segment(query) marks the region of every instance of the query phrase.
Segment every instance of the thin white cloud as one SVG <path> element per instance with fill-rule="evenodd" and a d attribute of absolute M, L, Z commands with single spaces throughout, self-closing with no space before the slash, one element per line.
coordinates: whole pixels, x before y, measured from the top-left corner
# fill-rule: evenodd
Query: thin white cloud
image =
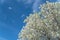
<path fill-rule="evenodd" d="M 25 4 L 29 4 L 33 2 L 35 0 L 17 0 L 17 2 L 23 2 Z"/>
<path fill-rule="evenodd" d="M 32 1 L 33 0 L 28 0 L 27 3 L 31 3 Z"/>
<path fill-rule="evenodd" d="M 25 2 L 23 3 L 28 4 L 32 4 L 32 8 L 34 12 L 38 11 L 40 4 L 42 1 L 43 0 L 25 0 Z"/>
<path fill-rule="evenodd" d="M 6 0 L 0 0 L 0 2 L 2 5 L 5 1 Z"/>
<path fill-rule="evenodd" d="M 24 14 L 20 17 L 24 17 L 25 15 Z"/>
<path fill-rule="evenodd" d="M 57 2 L 60 2 L 60 0 L 57 0 Z"/>
<path fill-rule="evenodd" d="M 6 38 L 2 37 L 0 37 L 0 40 L 8 40 Z"/>
<path fill-rule="evenodd" d="M 26 4 L 27 4 L 32 5 L 32 9 L 35 11 L 38 11 L 40 3 L 43 1 L 41 0 L 22 0 L 23 3 Z M 20 0 L 17 1 L 21 2 Z M 27 6 L 28 6 L 29 5 L 27 5 Z"/>
<path fill-rule="evenodd" d="M 13 7 L 8 7 L 9 10 L 13 9 L 11 8 Z"/>
<path fill-rule="evenodd" d="M 15 1 L 20 2 L 22 0 L 17 0 Z"/>
<path fill-rule="evenodd" d="M 8 24 L 5 23 L 0 21 L 0 28 L 6 28 L 3 30 L 7 29 L 5 30 L 12 30 L 10 31 L 14 33 L 18 30 L 17 29 Z"/>
<path fill-rule="evenodd" d="M 26 0 L 26 4 L 29 4 L 33 2 L 35 0 Z"/>
<path fill-rule="evenodd" d="M 34 11 L 38 11 L 39 6 L 40 4 L 40 0 L 35 0 L 35 1 L 32 7 Z"/>

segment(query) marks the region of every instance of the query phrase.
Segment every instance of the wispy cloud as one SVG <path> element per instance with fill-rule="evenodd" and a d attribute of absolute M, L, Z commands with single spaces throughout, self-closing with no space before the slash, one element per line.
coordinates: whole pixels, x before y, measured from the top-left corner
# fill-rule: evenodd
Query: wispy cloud
<path fill-rule="evenodd" d="M 60 0 L 57 0 L 57 2 L 60 2 Z"/>
<path fill-rule="evenodd" d="M 35 1 L 32 7 L 34 11 L 38 11 L 39 6 L 40 4 L 40 0 L 35 0 Z"/>
<path fill-rule="evenodd" d="M 3 37 L 0 37 L 0 40 L 9 40 Z"/>
<path fill-rule="evenodd" d="M 6 0 L 0 0 L 0 2 L 2 5 L 5 1 Z"/>
<path fill-rule="evenodd" d="M 60 0 L 22 0 L 23 3 L 26 4 L 32 5 L 32 9 L 35 11 L 38 11 L 39 9 L 40 4 L 42 4 L 46 2 L 46 1 L 55 2 L 57 1 L 60 2 Z M 19 1 L 20 1 L 21 0 L 19 0 Z"/>
<path fill-rule="evenodd" d="M 33 5 L 31 6 L 33 10 L 38 11 L 39 7 L 42 2 L 47 1 L 45 0 L 41 1 L 43 0 L 22 0 L 23 3 L 26 4 Z M 27 5 L 27 6 L 28 6 L 29 5 Z"/>
<path fill-rule="evenodd" d="M 23 13 L 21 17 L 24 17 L 25 15 Z"/>
<path fill-rule="evenodd" d="M 35 0 L 17 0 L 17 2 L 24 2 L 25 4 L 29 4 L 33 2 Z"/>
<path fill-rule="evenodd" d="M 14 33 L 17 32 L 17 29 L 8 24 L 5 23 L 0 21 L 0 28 L 6 28 L 3 30 L 7 29 L 5 30 L 12 30 L 10 31 Z M 1 31 L 2 31 L 2 30 L 1 29 Z"/>

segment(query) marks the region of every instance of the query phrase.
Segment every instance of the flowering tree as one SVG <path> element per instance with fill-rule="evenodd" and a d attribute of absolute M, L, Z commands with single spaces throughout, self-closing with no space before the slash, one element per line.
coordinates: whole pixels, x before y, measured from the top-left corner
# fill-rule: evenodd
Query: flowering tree
<path fill-rule="evenodd" d="M 28 17 L 23 21 L 26 22 L 26 24 L 21 31 L 18 36 L 18 40 L 60 40 L 60 3 L 57 2 L 53 3 L 48 2 L 42 5 L 40 5 L 40 9 L 41 11 L 37 13 L 31 14 L 30 13 L 29 17 Z"/>

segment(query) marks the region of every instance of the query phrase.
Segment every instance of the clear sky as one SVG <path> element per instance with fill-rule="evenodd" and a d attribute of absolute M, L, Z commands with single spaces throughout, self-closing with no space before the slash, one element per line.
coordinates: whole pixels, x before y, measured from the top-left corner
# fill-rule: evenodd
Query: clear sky
<path fill-rule="evenodd" d="M 26 17 L 27 16 L 34 11 L 33 10 L 37 11 L 36 12 L 39 10 L 39 4 L 41 4 L 47 1 L 45 0 L 41 1 L 43 0 L 0 0 L 0 40 L 17 40 L 17 37 L 19 32 L 23 26 L 24 25 L 25 25 L 23 22 L 23 21 Z M 53 1 L 53 2 L 57 0 L 46 0 L 49 1 Z"/>

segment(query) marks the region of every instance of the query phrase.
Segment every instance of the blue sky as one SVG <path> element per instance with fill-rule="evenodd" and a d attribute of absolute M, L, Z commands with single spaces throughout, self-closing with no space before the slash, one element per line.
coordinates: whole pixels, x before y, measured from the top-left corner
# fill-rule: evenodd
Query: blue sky
<path fill-rule="evenodd" d="M 39 4 L 45 3 L 47 1 L 45 0 L 41 1 L 43 0 L 32 0 L 34 1 L 30 0 L 0 0 L 0 40 L 17 40 L 18 34 L 19 32 L 25 24 L 24 25 L 23 21 L 26 17 L 27 16 L 31 13 L 33 13 L 33 9 L 34 10 L 37 12 L 39 9 Z M 57 0 L 47 0 L 53 2 Z M 60 0 L 58 0 L 58 1 L 59 1 Z"/>

